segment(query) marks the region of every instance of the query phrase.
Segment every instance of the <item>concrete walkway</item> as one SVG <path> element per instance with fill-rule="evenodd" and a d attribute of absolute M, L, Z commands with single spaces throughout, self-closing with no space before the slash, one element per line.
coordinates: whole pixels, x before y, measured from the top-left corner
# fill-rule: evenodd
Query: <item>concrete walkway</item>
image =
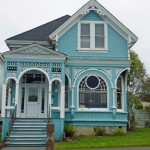
<path fill-rule="evenodd" d="M 71 149 L 74 150 L 150 150 L 150 147 L 131 147 L 129 148 L 105 148 L 91 149 Z M 3 150 L 45 150 L 45 147 L 5 147 L 3 148 L 1 149 Z"/>

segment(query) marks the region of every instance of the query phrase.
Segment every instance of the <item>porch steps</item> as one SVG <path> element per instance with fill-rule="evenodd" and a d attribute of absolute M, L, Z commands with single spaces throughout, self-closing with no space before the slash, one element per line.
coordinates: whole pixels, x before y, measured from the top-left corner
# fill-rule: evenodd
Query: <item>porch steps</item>
<path fill-rule="evenodd" d="M 32 147 L 36 146 L 41 147 L 45 146 L 46 142 L 47 134 L 46 129 L 47 119 L 43 119 L 23 118 L 17 118 L 14 123 L 11 133 L 7 142 L 7 146 L 16 147 L 14 146 L 22 147 L 20 146 Z"/>

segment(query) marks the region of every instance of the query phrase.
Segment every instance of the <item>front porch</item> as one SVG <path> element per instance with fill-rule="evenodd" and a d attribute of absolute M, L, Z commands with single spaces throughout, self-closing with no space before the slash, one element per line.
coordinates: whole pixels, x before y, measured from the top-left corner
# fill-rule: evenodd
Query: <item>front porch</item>
<path fill-rule="evenodd" d="M 45 62 L 41 62 L 40 58 L 35 64 L 35 60 L 27 60 L 29 61 L 24 60 L 10 61 L 10 59 L 6 60 L 5 78 L 3 85 L 2 106 L 2 117 L 3 125 L 2 140 L 6 139 L 7 133 L 10 131 L 9 122 L 11 122 L 13 112 L 16 112 L 16 119 L 22 118 L 37 119 L 46 119 L 51 118 L 52 122 L 52 111 L 59 111 L 59 119 L 55 122 L 61 122 L 61 132 L 63 132 L 65 108 L 65 75 L 64 57 L 61 61 L 60 59 L 57 61 L 48 60 Z M 59 136 L 54 136 L 57 138 Z"/>

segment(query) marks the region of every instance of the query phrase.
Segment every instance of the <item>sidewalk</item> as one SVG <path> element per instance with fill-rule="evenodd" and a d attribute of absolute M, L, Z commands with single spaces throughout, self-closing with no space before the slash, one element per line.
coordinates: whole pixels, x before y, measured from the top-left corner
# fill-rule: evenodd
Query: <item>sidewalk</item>
<path fill-rule="evenodd" d="M 129 148 L 104 148 L 90 149 L 71 149 L 74 150 L 150 150 L 150 147 L 131 147 Z M 3 148 L 1 149 L 3 150 L 45 150 L 45 147 L 5 147 Z"/>

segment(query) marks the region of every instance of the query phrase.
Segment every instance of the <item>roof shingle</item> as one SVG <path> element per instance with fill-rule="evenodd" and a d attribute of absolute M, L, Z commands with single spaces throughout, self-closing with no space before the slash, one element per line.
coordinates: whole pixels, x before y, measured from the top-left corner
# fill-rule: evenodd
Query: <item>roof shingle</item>
<path fill-rule="evenodd" d="M 59 27 L 66 21 L 71 17 L 68 15 L 66 15 L 62 17 L 52 21 L 40 26 L 30 30 L 17 35 L 12 37 L 6 40 L 18 40 L 33 41 L 47 41 L 49 37 L 49 35 L 53 32 Z"/>

